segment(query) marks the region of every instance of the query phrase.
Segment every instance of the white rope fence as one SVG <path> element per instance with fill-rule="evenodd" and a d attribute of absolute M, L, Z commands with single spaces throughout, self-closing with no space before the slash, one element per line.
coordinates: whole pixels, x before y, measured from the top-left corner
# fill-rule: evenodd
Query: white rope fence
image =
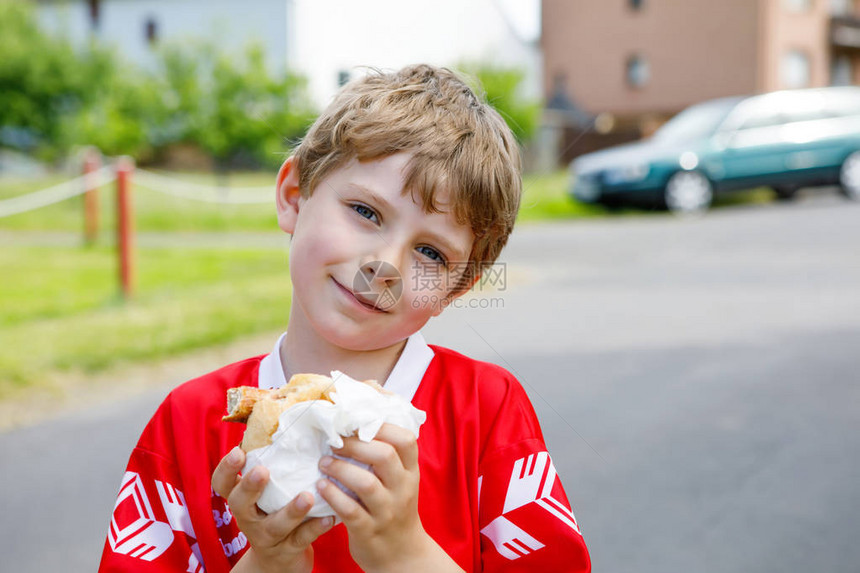
<path fill-rule="evenodd" d="M 38 191 L 0 201 L 0 218 L 30 211 L 63 201 L 70 198 L 84 193 L 89 189 L 96 188 L 116 180 L 116 174 L 113 166 L 105 166 L 98 170 Z"/>
<path fill-rule="evenodd" d="M 274 201 L 274 186 L 242 187 L 217 187 L 184 181 L 154 173 L 137 167 L 133 176 L 133 181 L 135 185 L 176 197 L 205 202 L 227 204 L 259 204 L 270 203 Z"/>
<path fill-rule="evenodd" d="M 184 181 L 137 168 L 132 177 L 134 185 L 175 197 L 211 203 L 230 204 L 264 204 L 274 201 L 273 186 L 241 187 L 217 187 Z M 44 189 L 0 201 L 0 219 L 40 208 L 57 203 L 110 183 L 116 179 L 116 166 L 107 165 L 95 171 Z"/>

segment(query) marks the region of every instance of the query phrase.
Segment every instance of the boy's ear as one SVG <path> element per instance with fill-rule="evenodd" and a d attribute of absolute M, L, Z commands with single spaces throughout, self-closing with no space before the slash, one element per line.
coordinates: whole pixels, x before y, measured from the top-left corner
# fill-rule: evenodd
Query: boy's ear
<path fill-rule="evenodd" d="M 284 231 L 290 234 L 294 232 L 302 197 L 299 186 L 299 176 L 298 163 L 293 155 L 284 162 L 279 171 L 277 179 L 276 198 L 278 225 Z"/>

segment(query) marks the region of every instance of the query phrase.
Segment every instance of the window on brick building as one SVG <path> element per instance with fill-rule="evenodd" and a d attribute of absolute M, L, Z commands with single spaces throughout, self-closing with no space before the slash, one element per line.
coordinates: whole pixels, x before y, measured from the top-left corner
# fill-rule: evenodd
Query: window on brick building
<path fill-rule="evenodd" d="M 626 64 L 626 80 L 629 86 L 636 88 L 642 88 L 650 81 L 650 66 L 646 58 L 638 53 L 629 57 Z"/>
<path fill-rule="evenodd" d="M 781 63 L 781 73 L 782 87 L 791 89 L 809 87 L 811 78 L 811 69 L 809 56 L 804 52 L 800 50 L 791 50 L 783 55 Z"/>

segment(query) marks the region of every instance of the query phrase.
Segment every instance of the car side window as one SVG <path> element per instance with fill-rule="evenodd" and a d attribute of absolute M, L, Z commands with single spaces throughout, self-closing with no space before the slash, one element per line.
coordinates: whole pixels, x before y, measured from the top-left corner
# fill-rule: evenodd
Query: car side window
<path fill-rule="evenodd" d="M 782 113 L 765 112 L 751 115 L 737 128 L 740 130 L 745 130 L 762 128 L 775 126 L 786 122 L 786 114 Z"/>
<path fill-rule="evenodd" d="M 825 119 L 832 117 L 824 108 L 820 108 L 816 109 L 808 109 L 790 110 L 786 118 L 786 122 L 796 122 L 813 121 Z"/>

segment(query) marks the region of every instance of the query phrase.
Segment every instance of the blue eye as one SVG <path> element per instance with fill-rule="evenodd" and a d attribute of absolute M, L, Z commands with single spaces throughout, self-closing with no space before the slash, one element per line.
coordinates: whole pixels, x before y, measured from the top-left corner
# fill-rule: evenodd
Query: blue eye
<path fill-rule="evenodd" d="M 362 204 L 354 204 L 350 207 L 362 217 L 369 220 L 374 222 L 378 222 L 378 217 L 376 213 L 370 208 Z"/>
<path fill-rule="evenodd" d="M 426 246 L 422 246 L 417 248 L 417 251 L 426 256 L 432 260 L 442 264 L 442 265 L 447 266 L 447 262 L 442 254 L 434 248 Z"/>

